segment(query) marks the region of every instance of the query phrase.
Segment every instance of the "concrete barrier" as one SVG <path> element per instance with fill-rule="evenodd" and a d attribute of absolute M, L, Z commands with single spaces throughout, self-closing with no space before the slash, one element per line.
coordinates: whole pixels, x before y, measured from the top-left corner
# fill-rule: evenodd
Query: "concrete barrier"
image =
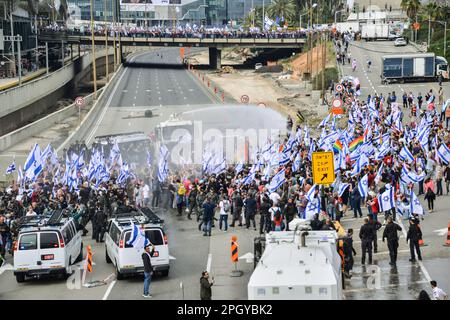
<path fill-rule="evenodd" d="M 79 125 L 60 146 L 55 149 L 58 153 L 70 145 L 78 140 L 84 140 L 92 126 L 94 125 L 97 120 L 100 113 L 106 105 L 106 99 L 112 91 L 117 79 L 123 71 L 122 65 L 120 65 L 116 72 L 106 86 L 97 92 L 98 97 L 94 104 Z"/>
<path fill-rule="evenodd" d="M 50 74 L 24 84 L 21 86 L 13 88 L 0 92 L 0 118 L 19 110 L 46 96 L 64 86 L 70 81 L 71 81 L 78 72 L 87 68 L 91 64 L 92 60 L 91 54 L 87 53 L 74 62 L 65 66 Z M 105 55 L 106 51 L 95 54 L 99 57 Z"/>
<path fill-rule="evenodd" d="M 48 115 L 36 121 L 18 129 L 12 132 L 0 137 L 0 152 L 6 150 L 12 146 L 31 136 L 35 135 L 51 127 L 55 124 L 64 120 L 78 112 L 78 106 L 74 103 L 62 109 Z M 91 103 L 93 99 L 92 94 L 85 97 L 85 104 Z"/>

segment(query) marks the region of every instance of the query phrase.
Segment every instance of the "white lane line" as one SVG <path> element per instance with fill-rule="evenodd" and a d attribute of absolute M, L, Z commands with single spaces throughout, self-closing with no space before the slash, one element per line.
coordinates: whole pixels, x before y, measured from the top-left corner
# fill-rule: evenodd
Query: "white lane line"
<path fill-rule="evenodd" d="M 134 97 L 135 101 L 137 97 L 135 95 Z"/>
<path fill-rule="evenodd" d="M 429 274 L 422 262 L 423 261 L 418 260 L 418 263 L 424 275 L 428 282 L 432 281 L 432 279 Z M 402 222 L 401 219 L 397 219 L 397 221 L 400 225 L 402 229 L 402 232 L 405 238 L 407 237 L 407 233 L 405 227 L 404 227 Z"/>
<path fill-rule="evenodd" d="M 122 90 L 123 93 L 127 93 L 129 91 L 125 89 L 126 90 Z"/>
<path fill-rule="evenodd" d="M 102 300 L 107 300 L 108 297 L 112 290 L 114 286 L 117 281 L 115 280 L 113 281 L 112 281 L 110 285 L 109 284 L 108 288 L 103 297 Z"/>
<path fill-rule="evenodd" d="M 159 100 L 162 100 L 161 96 L 160 98 L 159 96 Z"/>
<path fill-rule="evenodd" d="M 185 96 L 184 99 L 187 99 Z"/>
<path fill-rule="evenodd" d="M 212 260 L 212 254 L 210 253 L 209 252 L 208 257 L 206 269 L 207 272 L 210 273 L 211 266 Z"/>
<path fill-rule="evenodd" d="M 109 98 L 99 118 L 93 127 L 87 139 L 86 138 L 87 145 L 90 142 L 103 119 L 110 104 L 120 83 L 121 83 L 123 77 L 126 73 L 128 69 L 129 68 L 127 68 L 123 70 L 123 72 L 120 77 L 117 81 L 115 86 L 113 90 L 110 94 Z"/>

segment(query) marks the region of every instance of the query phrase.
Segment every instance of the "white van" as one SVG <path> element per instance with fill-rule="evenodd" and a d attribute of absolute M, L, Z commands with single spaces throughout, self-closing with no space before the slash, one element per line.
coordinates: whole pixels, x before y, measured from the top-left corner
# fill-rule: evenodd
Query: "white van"
<path fill-rule="evenodd" d="M 139 210 L 124 214 L 119 214 L 109 222 L 105 239 L 105 251 L 106 262 L 114 265 L 117 280 L 122 280 L 124 275 L 144 273 L 144 268 L 142 258 L 143 249 L 138 250 L 126 243 L 130 240 L 131 232 L 132 222 L 144 228 L 146 237 L 155 247 L 155 253 L 151 260 L 152 265 L 154 270 L 164 276 L 168 276 L 170 267 L 169 262 L 169 252 L 168 241 L 163 229 L 162 220 L 157 224 Z"/>
<path fill-rule="evenodd" d="M 67 278 L 71 275 L 71 265 L 83 259 L 83 245 L 81 235 L 81 231 L 77 231 L 74 219 L 70 217 L 63 217 L 63 210 L 57 210 L 50 216 L 44 216 L 24 217 L 19 227 L 19 234 L 14 246 L 14 272 L 17 282 L 24 282 L 27 277 L 56 274 L 60 274 Z"/>

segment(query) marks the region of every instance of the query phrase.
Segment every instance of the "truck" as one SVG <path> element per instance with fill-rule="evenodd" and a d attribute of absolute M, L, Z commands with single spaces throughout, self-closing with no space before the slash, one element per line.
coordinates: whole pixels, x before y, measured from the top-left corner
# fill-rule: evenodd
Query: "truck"
<path fill-rule="evenodd" d="M 361 38 L 367 41 L 369 41 L 374 40 L 372 41 L 381 40 L 393 40 L 397 37 L 399 37 L 400 36 L 394 32 L 396 31 L 391 30 L 390 26 L 387 24 L 365 24 L 367 25 L 362 25 L 361 30 Z"/>
<path fill-rule="evenodd" d="M 259 237 L 255 239 L 255 246 L 254 261 L 256 266 L 249 280 L 247 287 L 249 300 L 343 300 L 344 278 L 342 272 L 342 259 L 339 253 L 339 234 L 333 230 L 312 231 L 307 220 L 297 218 L 290 222 L 289 227 L 292 231 L 279 231 L 267 233 L 265 237 Z"/>
<path fill-rule="evenodd" d="M 386 84 L 397 81 L 401 83 L 414 81 L 437 80 L 440 74 L 444 80 L 449 80 L 449 73 L 448 62 L 444 57 L 438 56 L 431 52 L 432 53 L 422 53 L 400 54 L 382 56 L 381 61 L 382 68 L 381 79 L 381 84 Z"/>

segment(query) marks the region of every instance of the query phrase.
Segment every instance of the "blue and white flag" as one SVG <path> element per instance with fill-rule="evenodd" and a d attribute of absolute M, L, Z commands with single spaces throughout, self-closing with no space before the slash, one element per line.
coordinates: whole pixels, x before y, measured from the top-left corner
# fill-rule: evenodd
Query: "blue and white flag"
<path fill-rule="evenodd" d="M 290 154 L 289 154 L 282 152 L 278 154 L 278 164 L 281 166 L 285 165 L 290 162 Z"/>
<path fill-rule="evenodd" d="M 408 146 L 403 146 L 399 154 L 400 159 L 409 163 L 413 162 L 414 161 L 414 157 L 410 151 L 407 147 Z"/>
<path fill-rule="evenodd" d="M 247 185 L 251 184 L 254 180 L 256 175 L 256 171 L 252 172 L 248 172 L 250 173 L 241 181 L 243 185 Z"/>
<path fill-rule="evenodd" d="M 419 175 L 412 171 L 410 171 L 403 165 L 400 178 L 403 182 L 407 184 L 412 182 L 413 183 L 418 183 L 424 179 L 427 173 L 423 172 Z"/>
<path fill-rule="evenodd" d="M 442 162 L 446 165 L 448 165 L 450 162 L 450 150 L 445 144 L 441 144 L 439 148 L 437 150 L 437 155 Z"/>
<path fill-rule="evenodd" d="M 301 163 L 301 159 L 300 154 L 298 151 L 297 154 L 293 163 L 292 167 L 292 171 L 294 172 L 298 172 L 300 168 Z"/>
<path fill-rule="evenodd" d="M 285 181 L 285 169 L 283 168 L 275 174 L 272 178 L 268 187 L 268 191 L 271 193 L 276 191 L 278 188 L 282 186 L 282 185 Z"/>
<path fill-rule="evenodd" d="M 306 195 L 307 196 L 305 196 L 308 201 L 312 201 L 312 199 L 314 199 L 316 188 L 317 190 L 317 186 L 315 183 L 309 190 Z"/>
<path fill-rule="evenodd" d="M 351 174 L 352 177 L 355 176 L 360 173 L 365 166 L 369 165 L 369 160 L 365 154 L 362 154 L 356 162 L 352 171 Z"/>
<path fill-rule="evenodd" d="M 29 154 L 25 162 L 24 167 L 25 175 L 29 180 L 34 181 L 35 181 L 37 177 L 42 171 L 43 170 L 43 166 L 41 158 L 41 153 L 39 145 L 36 143 Z"/>
<path fill-rule="evenodd" d="M 147 164 L 150 168 L 152 165 L 152 158 L 151 154 L 149 150 L 147 150 Z"/>
<path fill-rule="evenodd" d="M 410 199 L 410 212 L 411 214 L 415 214 L 424 215 L 424 210 L 418 198 L 415 194 L 413 190 L 411 190 Z"/>
<path fill-rule="evenodd" d="M 133 221 L 131 224 L 131 234 L 130 239 L 131 240 L 127 241 L 127 245 L 131 245 L 137 250 L 141 250 L 145 248 L 148 244 L 149 246 L 150 242 L 146 237 L 144 231 L 140 229 Z"/>
<path fill-rule="evenodd" d="M 14 159 L 13 161 L 7 168 L 5 174 L 8 175 L 15 171 L 16 170 L 15 161 Z"/>
<path fill-rule="evenodd" d="M 380 212 L 384 212 L 389 210 L 395 207 L 394 200 L 394 188 L 390 188 L 378 196 L 378 200 L 380 209 Z"/>
<path fill-rule="evenodd" d="M 244 166 L 245 165 L 241 162 L 239 163 L 235 166 L 235 174 L 237 175 L 243 170 Z"/>
<path fill-rule="evenodd" d="M 318 197 L 316 198 L 311 199 L 313 200 L 308 200 L 308 203 L 305 209 L 305 214 L 304 219 L 311 220 L 312 220 L 315 214 L 319 214 L 321 209 L 320 206 L 320 198 Z"/>
<path fill-rule="evenodd" d="M 377 184 L 381 181 L 382 177 L 383 170 L 384 166 L 384 164 L 382 161 L 381 164 L 378 169 L 376 177 L 374 179 L 375 183 Z"/>
<path fill-rule="evenodd" d="M 343 195 L 345 191 L 350 185 L 349 183 L 341 183 L 339 186 L 338 192 L 338 196 L 341 197 L 343 196 L 341 195 Z"/>
<path fill-rule="evenodd" d="M 326 125 L 330 119 L 331 115 L 331 113 L 329 113 L 321 122 L 318 126 L 318 128 L 326 126 Z"/>
<path fill-rule="evenodd" d="M 368 174 L 366 174 L 358 183 L 358 190 L 362 198 L 366 198 L 368 194 L 368 188 L 369 190 L 368 181 Z"/>
<path fill-rule="evenodd" d="M 22 184 L 24 181 L 24 176 L 20 165 L 18 171 L 18 176 L 17 181 L 19 185 L 23 185 Z"/>

